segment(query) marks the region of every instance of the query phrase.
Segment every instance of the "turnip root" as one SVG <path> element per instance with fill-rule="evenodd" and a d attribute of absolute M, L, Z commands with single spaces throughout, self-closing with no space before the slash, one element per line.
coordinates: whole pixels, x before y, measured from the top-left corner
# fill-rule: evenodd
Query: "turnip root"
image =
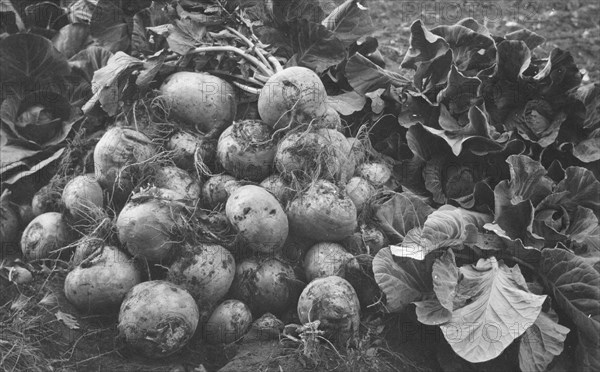
<path fill-rule="evenodd" d="M 235 123 L 227 128 L 220 136 L 217 147 L 217 157 L 222 167 L 229 173 L 239 179 L 245 179 L 253 181 L 260 181 L 270 174 L 273 166 L 276 149 L 276 143 L 272 138 L 272 133 L 270 127 L 260 120 L 244 120 Z"/>
<path fill-rule="evenodd" d="M 389 167 L 384 163 L 376 162 L 371 163 L 365 163 L 358 167 L 356 174 L 370 182 L 373 186 L 378 187 L 382 187 L 386 185 L 390 180 L 392 176 L 392 173 Z"/>
<path fill-rule="evenodd" d="M 329 180 L 337 180 L 345 183 L 351 178 L 355 170 L 355 164 L 350 145 L 344 135 L 334 129 L 321 129 L 314 131 L 289 133 L 279 144 L 275 158 L 276 169 L 283 175 L 293 175 L 313 179 L 321 178 Z"/>
<path fill-rule="evenodd" d="M 176 192 L 181 195 L 181 198 L 185 198 L 195 200 L 200 197 L 201 187 L 199 182 L 191 177 L 189 173 L 184 170 L 177 167 L 169 166 L 165 166 L 159 168 L 154 175 L 153 184 L 157 187 L 171 190 Z"/>
<path fill-rule="evenodd" d="M 40 215 L 33 219 L 24 230 L 21 239 L 21 249 L 25 258 L 29 260 L 43 259 L 58 256 L 56 251 L 68 245 L 71 241 L 71 235 L 67 224 L 62 215 L 56 212 L 49 212 Z"/>
<path fill-rule="evenodd" d="M 343 269 L 346 263 L 354 258 L 352 255 L 346 251 L 342 245 L 335 243 L 320 242 L 310 248 L 306 254 L 303 261 L 303 266 L 307 282 L 309 282 L 317 278 L 326 277 L 334 275 L 343 276 Z"/>
<path fill-rule="evenodd" d="M 271 258 L 259 261 L 255 258 L 247 258 L 240 263 L 236 268 L 236 272 L 234 281 L 231 287 L 231 293 L 232 297 L 240 300 L 248 305 L 252 311 L 254 315 L 258 317 L 267 312 L 279 314 L 286 310 L 295 299 L 292 282 L 296 277 L 293 268 L 288 264 L 275 258 Z"/>
<path fill-rule="evenodd" d="M 100 238 L 96 238 L 88 237 L 79 242 L 75 248 L 73 256 L 71 260 L 72 264 L 76 266 L 81 264 L 88 257 L 95 252 L 100 250 L 105 244 L 104 240 Z"/>
<path fill-rule="evenodd" d="M 141 274 L 132 259 L 126 254 L 115 247 L 104 246 L 101 254 L 95 257 L 85 266 L 78 266 L 68 274 L 65 280 L 64 287 L 66 298 L 76 307 L 80 310 L 86 312 L 100 313 L 104 311 L 110 311 L 118 309 L 125 296 L 130 289 L 141 282 Z"/>
<path fill-rule="evenodd" d="M 157 280 L 141 283 L 133 287 L 126 295 L 120 309 L 117 328 L 121 339 L 123 339 L 128 347 L 144 356 L 151 358 L 162 358 L 181 350 L 194 334 L 199 321 L 199 312 L 195 301 L 187 291 L 176 285 L 166 281 Z"/>
<path fill-rule="evenodd" d="M 293 197 L 294 191 L 290 186 L 288 182 L 279 174 L 272 174 L 264 179 L 259 185 L 275 196 L 283 206 Z"/>
<path fill-rule="evenodd" d="M 207 341 L 212 344 L 217 344 L 222 343 L 229 344 L 241 338 L 247 331 L 252 323 L 252 314 L 250 308 L 240 300 L 227 300 L 222 303 L 215 309 L 207 322 L 205 332 Z"/>
<path fill-rule="evenodd" d="M 184 131 L 180 131 L 173 134 L 166 145 L 166 149 L 172 152 L 171 158 L 176 166 L 186 170 L 191 170 L 200 165 L 210 166 L 213 162 L 215 158 L 217 142 L 216 140 L 208 137 L 195 135 Z"/>
<path fill-rule="evenodd" d="M 290 228 L 294 233 L 306 238 L 318 241 L 328 241 L 333 242 L 340 241 L 352 234 L 357 226 L 357 212 L 353 202 L 332 183 L 325 180 L 318 180 L 305 191 L 301 193 L 289 204 L 287 212 Z"/>
<path fill-rule="evenodd" d="M 121 211 L 116 222 L 119 240 L 133 256 L 144 258 L 151 262 L 159 262 L 169 257 L 172 248 L 180 239 L 176 236 L 177 230 L 181 223 L 183 207 L 179 202 L 173 201 L 179 197 L 178 193 L 165 189 L 152 188 L 147 190 L 143 190 L 133 195 L 130 200 Z"/>
<path fill-rule="evenodd" d="M 222 299 L 226 295 L 229 290 L 235 274 L 235 261 L 233 255 L 226 249 L 221 246 L 217 245 L 202 244 L 197 246 L 188 246 L 184 248 L 174 263 L 170 266 L 167 278 L 169 281 L 179 285 L 188 291 L 196 301 L 201 310 L 209 309 Z"/>
<path fill-rule="evenodd" d="M 204 205 L 212 209 L 213 209 L 220 205 L 224 205 L 233 191 L 242 186 L 242 183 L 233 176 L 225 174 L 221 174 L 210 177 L 204 184 L 202 190 L 202 198 Z"/>
<path fill-rule="evenodd" d="M 315 279 L 307 285 L 300 296 L 297 309 L 300 322 L 303 324 L 319 320 L 320 324 L 319 329 L 325 331 L 325 336 L 332 341 L 339 345 L 343 345 L 348 341 L 355 339 L 358 335 L 360 320 L 360 305 L 355 291 L 348 281 L 338 276 L 330 276 L 328 277 Z"/>
<path fill-rule="evenodd" d="M 366 160 L 367 154 L 365 146 L 358 138 L 353 137 L 349 137 L 347 140 L 351 148 L 355 163 L 357 168 Z"/>
<path fill-rule="evenodd" d="M 261 187 L 252 185 L 247 185 L 239 188 L 233 192 L 226 202 L 225 211 L 230 224 L 235 228 L 244 244 L 250 249 L 255 252 L 262 253 L 272 253 L 280 251 L 284 244 L 289 232 L 288 219 L 280 204 L 275 197 L 266 190 Z"/>
<path fill-rule="evenodd" d="M 166 102 L 172 116 L 183 122 L 188 126 L 215 138 L 219 136 L 223 130 L 232 123 L 236 115 L 237 106 L 234 88 L 227 82 L 215 76 L 205 73 L 181 71 L 170 75 L 164 82 L 160 89 L 161 96 Z"/>
<path fill-rule="evenodd" d="M 104 198 L 103 191 L 93 174 L 88 175 L 78 176 L 69 181 L 63 190 L 62 195 L 62 201 L 66 209 L 71 217 L 78 221 L 89 218 L 91 210 L 103 208 Z"/>
<path fill-rule="evenodd" d="M 324 85 L 316 73 L 307 68 L 295 66 L 285 69 L 271 76 L 261 90 L 258 101 L 258 111 L 261 119 L 276 130 L 288 127 L 292 128 L 298 124 L 308 124 L 314 119 L 325 115 L 328 108 L 326 102 L 327 95 Z"/>
<path fill-rule="evenodd" d="M 113 127 L 104 134 L 97 144 L 94 150 L 94 163 L 96 179 L 100 186 L 121 201 L 125 201 L 133 189 L 136 181 L 136 171 L 139 170 L 139 164 L 149 159 L 155 154 L 155 150 L 150 139 L 140 132 L 127 128 Z"/>
<path fill-rule="evenodd" d="M 356 208 L 358 213 L 362 210 L 367 201 L 374 195 L 376 190 L 368 181 L 363 178 L 359 177 L 352 177 L 346 186 L 346 192 L 354 204 Z"/>

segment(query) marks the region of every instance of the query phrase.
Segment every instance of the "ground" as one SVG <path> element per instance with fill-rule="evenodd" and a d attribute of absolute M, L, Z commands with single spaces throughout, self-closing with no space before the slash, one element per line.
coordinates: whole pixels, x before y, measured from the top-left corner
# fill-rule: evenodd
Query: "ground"
<path fill-rule="evenodd" d="M 49 365 L 56 371 L 203 371 L 202 366 L 208 371 L 284 371 L 420 371 L 517 370 L 513 350 L 507 350 L 499 360 L 479 366 L 468 365 L 453 355 L 438 328 L 421 326 L 411 313 L 384 317 L 380 320 L 386 327 L 355 349 L 334 350 L 326 344 L 317 358 L 312 360 L 303 357 L 301 346 L 285 340 L 258 341 L 248 340 L 224 347 L 208 346 L 198 336 L 180 353 L 161 361 L 143 360 L 123 352 L 116 337 L 115 315 L 102 317 L 92 317 L 81 314 L 71 307 L 63 294 L 62 285 L 65 274 L 59 270 L 50 275 L 46 272 L 37 273 L 33 285 L 15 286 L 0 277 L 0 370 L 48 370 Z M 581 69 L 585 70 L 584 80 L 599 81 L 600 77 L 597 61 L 600 54 L 600 6 L 597 1 L 575 1 L 533 2 L 511 1 L 479 2 L 368 0 L 376 29 L 375 35 L 391 70 L 397 69 L 408 46 L 410 23 L 420 17 L 427 26 L 452 23 L 469 16 L 485 23 L 494 34 L 501 35 L 526 26 L 548 39 L 542 48 L 547 52 L 556 46 L 570 51 Z M 555 363 L 553 371 L 569 370 L 570 360 L 566 356 Z M 58 320 L 57 315 L 67 314 L 66 320 Z M 74 316 L 77 324 L 70 322 L 68 315 Z"/>

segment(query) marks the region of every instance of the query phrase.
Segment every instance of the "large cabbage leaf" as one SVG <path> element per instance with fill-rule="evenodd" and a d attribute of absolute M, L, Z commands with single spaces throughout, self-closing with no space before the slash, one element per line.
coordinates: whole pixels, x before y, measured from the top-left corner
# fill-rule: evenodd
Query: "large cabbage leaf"
<path fill-rule="evenodd" d="M 460 268 L 461 278 L 456 289 L 456 297 L 465 301 L 464 306 L 455 309 L 449 322 L 440 326 L 446 339 L 458 355 L 470 362 L 475 363 L 487 361 L 497 357 L 518 337 L 525 331 L 527 324 L 533 324 L 539 315 L 546 296 L 536 295 L 530 292 L 518 266 L 510 268 L 501 261 L 497 261 L 493 256 L 488 259 L 480 259 L 476 265 L 465 265 Z"/>
<path fill-rule="evenodd" d="M 519 346 L 519 365 L 522 371 L 540 372 L 544 372 L 555 357 L 561 354 L 564 349 L 564 342 L 570 329 L 557 323 L 559 318 L 553 310 L 547 313 L 541 312 L 531 327 L 527 328 L 520 341 Z"/>

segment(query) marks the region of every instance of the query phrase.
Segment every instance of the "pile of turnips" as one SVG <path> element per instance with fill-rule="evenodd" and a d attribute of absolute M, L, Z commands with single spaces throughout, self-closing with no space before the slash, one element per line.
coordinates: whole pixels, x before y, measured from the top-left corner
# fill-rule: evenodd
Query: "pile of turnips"
<path fill-rule="evenodd" d="M 257 113 L 236 119 L 238 91 L 218 77 L 198 72 L 178 72 L 166 78 L 156 94 L 169 106 L 169 135 L 157 137 L 152 118 L 138 128 L 119 121 L 105 132 L 93 151 L 94 173 L 72 176 L 59 191 L 58 208 L 40 208 L 21 235 L 21 250 L 26 260 L 69 259 L 72 267 L 64 282 L 65 297 L 82 313 L 118 312 L 118 331 L 127 346 L 148 357 L 163 357 L 179 351 L 195 334 L 211 343 L 231 343 L 241 338 L 265 313 L 292 322 L 304 323 L 319 320 L 331 341 L 350 342 L 357 336 L 360 311 L 373 303 L 374 296 L 364 296 L 356 281 L 344 280 L 345 272 L 359 268 L 355 255 L 369 251 L 356 250 L 356 234 L 375 253 L 386 241 L 375 243 L 369 236 L 379 233 L 362 225 L 359 213 L 379 190 L 393 188 L 392 174 L 384 159 L 373 156 L 365 139 L 346 138 L 339 114 L 327 104 L 327 93 L 317 74 L 304 67 L 290 67 L 272 75 L 258 97 Z M 3 212 L 2 239 L 16 239 L 16 223 Z"/>

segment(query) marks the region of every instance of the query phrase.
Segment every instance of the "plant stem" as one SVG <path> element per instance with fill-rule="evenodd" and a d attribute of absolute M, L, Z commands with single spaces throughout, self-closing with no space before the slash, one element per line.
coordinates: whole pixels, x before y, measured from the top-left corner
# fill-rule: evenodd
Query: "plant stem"
<path fill-rule="evenodd" d="M 205 47 L 200 47 L 196 48 L 189 52 L 191 54 L 201 53 L 222 52 L 230 52 L 235 53 L 246 59 L 259 69 L 261 72 L 267 76 L 272 76 L 274 73 L 255 57 L 251 55 L 239 48 L 231 46 L 207 46 Z"/>

